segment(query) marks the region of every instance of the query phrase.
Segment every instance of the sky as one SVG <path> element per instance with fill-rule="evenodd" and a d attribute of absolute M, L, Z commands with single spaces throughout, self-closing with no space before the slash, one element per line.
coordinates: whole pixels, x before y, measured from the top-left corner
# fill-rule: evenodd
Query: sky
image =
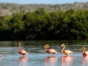
<path fill-rule="evenodd" d="M 0 3 L 12 3 L 25 4 L 63 4 L 68 3 L 81 2 L 88 2 L 88 0 L 0 0 Z"/>

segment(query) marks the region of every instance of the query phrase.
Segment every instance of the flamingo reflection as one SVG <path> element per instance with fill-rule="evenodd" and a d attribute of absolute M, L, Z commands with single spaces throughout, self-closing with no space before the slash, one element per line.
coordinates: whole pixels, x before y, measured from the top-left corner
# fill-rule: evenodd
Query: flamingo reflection
<path fill-rule="evenodd" d="M 88 66 L 88 56 L 82 56 L 82 66 Z"/>
<path fill-rule="evenodd" d="M 49 56 L 45 58 L 45 66 L 57 66 L 57 62 L 58 58 L 55 56 Z"/>
<path fill-rule="evenodd" d="M 27 66 L 28 57 L 22 57 L 24 56 L 20 57 L 19 57 L 18 61 L 18 65 L 21 66 Z"/>
<path fill-rule="evenodd" d="M 72 66 L 73 58 L 73 56 L 63 56 L 62 59 L 62 66 Z"/>
<path fill-rule="evenodd" d="M 0 57 L 0 66 L 1 66 L 1 63 L 2 57 Z"/>

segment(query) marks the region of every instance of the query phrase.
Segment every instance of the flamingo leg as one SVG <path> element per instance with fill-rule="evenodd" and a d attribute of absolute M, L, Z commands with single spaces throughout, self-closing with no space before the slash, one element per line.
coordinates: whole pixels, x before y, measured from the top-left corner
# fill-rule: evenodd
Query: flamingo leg
<path fill-rule="evenodd" d="M 25 55 L 22 55 L 23 58 Z"/>
<path fill-rule="evenodd" d="M 66 55 L 69 56 L 69 54 Z"/>
<path fill-rule="evenodd" d="M 65 54 L 68 56 L 69 56 L 69 54 Z"/>
<path fill-rule="evenodd" d="M 51 52 L 50 54 L 52 55 L 50 56 L 54 56 L 54 53 Z"/>
<path fill-rule="evenodd" d="M 52 52 L 51 55 L 52 57 Z"/>

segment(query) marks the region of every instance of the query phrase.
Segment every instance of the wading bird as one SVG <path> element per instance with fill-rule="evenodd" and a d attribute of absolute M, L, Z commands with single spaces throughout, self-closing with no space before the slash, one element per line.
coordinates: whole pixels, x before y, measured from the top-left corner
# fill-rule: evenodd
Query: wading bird
<path fill-rule="evenodd" d="M 45 52 L 51 54 L 52 57 L 52 54 L 56 54 L 59 53 L 55 50 L 51 48 L 50 49 L 48 44 L 45 44 L 44 49 L 45 47 Z"/>
<path fill-rule="evenodd" d="M 68 56 L 70 55 L 68 54 L 72 54 L 74 53 L 70 50 L 65 50 L 65 44 L 62 44 L 61 47 L 63 47 L 62 50 L 62 54 L 64 54 Z"/>
<path fill-rule="evenodd" d="M 84 45 L 82 48 L 82 55 L 84 56 L 88 56 L 88 51 L 86 51 Z"/>
<path fill-rule="evenodd" d="M 22 55 L 23 56 L 28 54 L 25 50 L 21 49 L 20 50 L 21 44 L 19 41 L 18 46 L 19 44 L 18 49 L 18 53 Z"/>

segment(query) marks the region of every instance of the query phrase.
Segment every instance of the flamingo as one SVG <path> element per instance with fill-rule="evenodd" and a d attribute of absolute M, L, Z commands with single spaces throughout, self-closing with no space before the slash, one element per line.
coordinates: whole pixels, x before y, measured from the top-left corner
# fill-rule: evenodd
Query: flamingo
<path fill-rule="evenodd" d="M 55 50 L 51 48 L 50 49 L 48 44 L 45 44 L 44 49 L 45 47 L 45 52 L 50 54 L 53 55 L 51 54 L 56 54 L 59 53 Z"/>
<path fill-rule="evenodd" d="M 75 53 L 70 50 L 64 50 L 65 48 L 65 44 L 62 44 L 61 47 L 63 47 L 62 50 L 62 54 L 64 54 L 68 56 L 70 55 L 68 54 L 72 54 Z"/>
<path fill-rule="evenodd" d="M 88 51 L 85 51 L 85 47 L 83 45 L 82 50 L 83 57 L 84 56 L 88 56 Z"/>
<path fill-rule="evenodd" d="M 22 55 L 23 55 L 23 56 L 28 54 L 25 50 L 21 49 L 20 50 L 21 44 L 19 41 L 18 46 L 19 44 L 18 49 L 18 53 Z"/>

